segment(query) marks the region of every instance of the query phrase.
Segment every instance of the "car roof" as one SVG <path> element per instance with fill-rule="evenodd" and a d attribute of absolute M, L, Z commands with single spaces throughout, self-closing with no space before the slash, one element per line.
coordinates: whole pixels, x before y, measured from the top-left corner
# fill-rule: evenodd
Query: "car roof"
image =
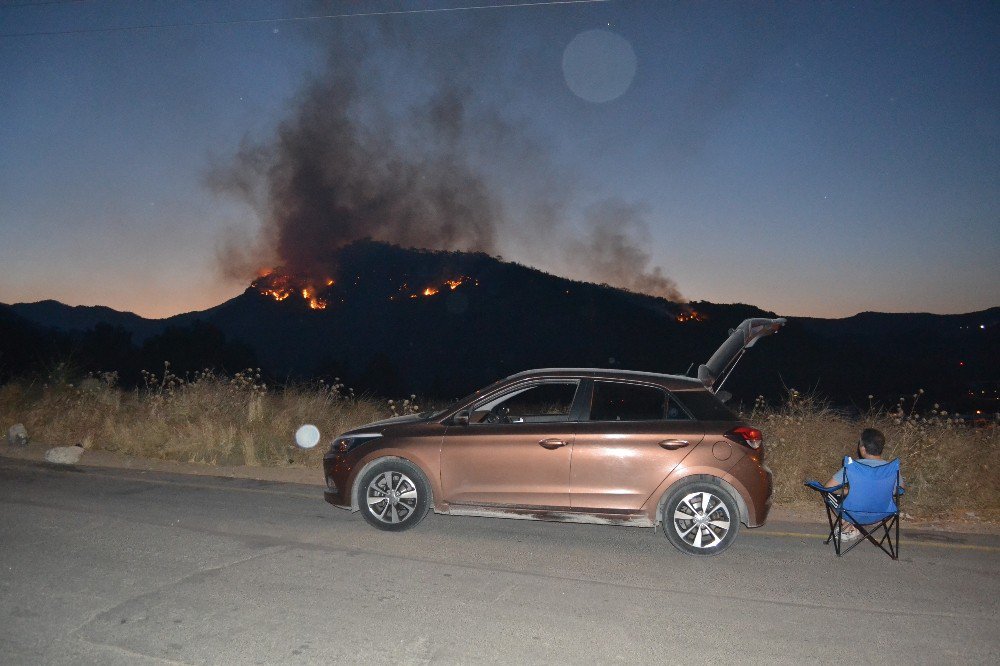
<path fill-rule="evenodd" d="M 581 378 L 644 381 L 659 384 L 673 390 L 705 389 L 704 384 L 696 378 L 682 376 L 621 369 L 593 368 L 542 368 L 524 371 L 505 378 L 504 382 L 518 379 L 552 377 Z"/>

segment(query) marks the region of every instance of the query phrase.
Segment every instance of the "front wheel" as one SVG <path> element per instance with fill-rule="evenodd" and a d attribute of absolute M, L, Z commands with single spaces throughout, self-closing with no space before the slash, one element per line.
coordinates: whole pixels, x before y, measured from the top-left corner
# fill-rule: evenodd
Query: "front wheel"
<path fill-rule="evenodd" d="M 691 481 L 682 483 L 670 491 L 664 504 L 662 516 L 662 528 L 670 543 L 686 554 L 697 555 L 716 555 L 728 548 L 735 538 L 739 527 L 739 515 L 737 503 L 729 492 L 719 484 L 708 481 Z"/>
<path fill-rule="evenodd" d="M 390 459 L 374 464 L 362 477 L 358 485 L 357 500 L 360 511 L 367 522 L 378 529 L 388 531 L 401 531 L 413 527 L 423 519 L 429 508 L 429 485 L 419 468 L 406 460 L 398 459 Z"/>

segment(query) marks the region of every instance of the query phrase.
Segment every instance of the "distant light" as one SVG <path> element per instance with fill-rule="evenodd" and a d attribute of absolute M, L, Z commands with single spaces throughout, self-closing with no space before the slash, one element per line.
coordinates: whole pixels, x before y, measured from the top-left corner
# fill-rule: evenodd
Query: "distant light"
<path fill-rule="evenodd" d="M 959 364 L 959 366 L 965 366 L 964 361 L 960 361 Z"/>
<path fill-rule="evenodd" d="M 320 431 L 316 426 L 309 424 L 304 424 L 296 431 L 295 436 L 296 443 L 300 448 L 307 449 L 315 447 L 318 443 L 320 439 Z"/>
<path fill-rule="evenodd" d="M 979 328 L 981 329 L 985 329 L 986 328 L 985 324 L 980 324 Z"/>

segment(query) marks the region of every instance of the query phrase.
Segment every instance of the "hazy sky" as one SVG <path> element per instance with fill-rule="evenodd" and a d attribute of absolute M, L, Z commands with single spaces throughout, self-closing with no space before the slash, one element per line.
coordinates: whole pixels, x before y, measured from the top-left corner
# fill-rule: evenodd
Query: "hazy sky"
<path fill-rule="evenodd" d="M 242 144 L 267 143 L 291 112 L 305 83 L 330 68 L 361 67 L 347 52 L 361 42 L 380 104 L 367 111 L 369 127 L 415 136 L 408 112 L 443 81 L 460 81 L 476 123 L 466 134 L 488 136 L 497 121 L 511 133 L 495 153 L 486 139 L 461 144 L 503 207 L 496 250 L 505 257 L 562 274 L 575 270 L 563 246 L 586 231 L 588 211 L 610 199 L 630 210 L 633 238 L 688 299 L 752 303 L 785 315 L 847 316 L 863 310 L 962 312 L 1000 305 L 1000 99 L 998 57 L 1000 6 L 995 3 L 696 3 L 638 0 L 279 21 L 269 19 L 507 3 L 472 2 L 85 0 L 62 2 L 0 2 L 0 303 L 54 298 L 72 304 L 101 304 L 154 317 L 210 307 L 242 291 L 246 283 L 223 278 L 217 257 L 223 238 L 252 235 L 262 221 L 251 206 L 215 193 L 205 184 L 210 170 L 230 163 Z M 559 233 L 534 234 L 541 212 L 524 202 L 558 200 Z"/>

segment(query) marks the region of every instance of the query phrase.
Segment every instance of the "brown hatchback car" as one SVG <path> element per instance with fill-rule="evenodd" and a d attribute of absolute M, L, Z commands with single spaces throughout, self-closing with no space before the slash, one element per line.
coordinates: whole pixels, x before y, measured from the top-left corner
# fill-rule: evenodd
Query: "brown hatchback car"
<path fill-rule="evenodd" d="M 327 502 L 362 513 L 365 520 L 378 529 L 400 531 L 417 525 L 431 507 L 439 513 L 654 527 L 661 524 L 668 540 L 685 554 L 712 555 L 725 550 L 734 540 L 741 522 L 751 528 L 764 524 L 771 503 L 772 477 L 763 461 L 762 432 L 739 420 L 715 395 L 744 352 L 759 339 L 780 329 L 785 319 L 746 319 L 698 371 L 698 378 L 607 369 L 545 369 L 522 372 L 491 385 L 441 411 L 394 418 L 360 427 L 337 437 L 324 457 Z"/>

